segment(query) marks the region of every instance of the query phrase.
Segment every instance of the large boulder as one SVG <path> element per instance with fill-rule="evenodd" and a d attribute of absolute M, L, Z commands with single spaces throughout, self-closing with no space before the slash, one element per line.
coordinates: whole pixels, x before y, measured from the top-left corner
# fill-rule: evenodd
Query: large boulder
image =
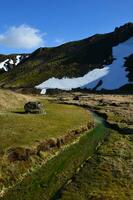
<path fill-rule="evenodd" d="M 42 105 L 40 102 L 29 102 L 25 104 L 24 107 L 25 113 L 42 113 L 43 112 Z"/>

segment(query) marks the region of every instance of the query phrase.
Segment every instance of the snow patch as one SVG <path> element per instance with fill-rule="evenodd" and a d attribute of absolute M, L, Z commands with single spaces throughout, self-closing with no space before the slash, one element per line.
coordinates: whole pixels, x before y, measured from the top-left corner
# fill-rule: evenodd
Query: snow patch
<path fill-rule="evenodd" d="M 17 55 L 15 59 L 15 63 L 12 59 L 7 59 L 4 61 L 0 63 L 0 69 L 5 69 L 3 70 L 8 71 L 10 67 L 9 64 L 12 65 L 13 65 L 17 66 L 24 58 L 28 58 L 30 56 L 28 55 L 25 56 L 21 55 Z"/>
<path fill-rule="evenodd" d="M 61 78 L 63 79 L 54 78 L 54 77 L 49 79 L 41 84 L 35 87 L 38 89 L 42 89 L 41 94 L 44 94 L 46 91 L 46 89 L 54 89 L 69 90 L 77 88 L 81 88 L 82 87 L 88 83 L 90 83 L 91 84 L 94 80 L 98 80 L 100 78 L 104 76 L 109 73 L 108 72 L 109 68 L 107 67 L 106 67 L 102 69 L 95 69 L 92 71 L 88 73 L 82 77 L 74 78 Z M 95 87 L 94 86 L 94 84 L 91 85 L 91 88 Z"/>
<path fill-rule="evenodd" d="M 102 79 L 103 83 L 98 89 L 98 90 L 105 89 L 111 90 L 120 88 L 122 86 L 129 83 L 128 78 L 127 79 L 128 72 L 125 71 L 126 68 L 124 67 L 125 59 L 123 58 L 127 57 L 133 53 L 133 38 L 131 38 L 125 42 L 120 44 L 117 46 L 113 48 L 113 56 L 116 60 L 110 65 L 109 66 L 110 69 L 108 74 L 104 77 Z"/>
<path fill-rule="evenodd" d="M 12 59 L 8 59 L 8 63 L 12 65 L 14 64 L 13 60 Z"/>
<path fill-rule="evenodd" d="M 9 63 L 11 65 L 15 64 L 14 63 L 12 59 L 6 59 L 6 60 L 0 63 L 0 69 L 5 69 L 3 70 L 8 71 L 8 67 Z"/>
<path fill-rule="evenodd" d="M 0 69 L 5 69 L 3 70 L 8 71 L 7 67 L 7 63 L 9 60 L 10 59 L 6 59 L 6 60 L 0 63 Z"/>
<path fill-rule="evenodd" d="M 17 55 L 16 57 L 16 61 L 15 65 L 18 65 L 22 59 L 22 56 L 21 55 Z"/>

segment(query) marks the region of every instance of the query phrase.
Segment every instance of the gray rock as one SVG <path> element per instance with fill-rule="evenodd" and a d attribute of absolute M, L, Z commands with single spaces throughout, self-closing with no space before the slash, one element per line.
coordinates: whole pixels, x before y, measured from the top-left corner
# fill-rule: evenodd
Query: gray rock
<path fill-rule="evenodd" d="M 25 104 L 24 107 L 25 113 L 43 113 L 43 111 L 42 104 L 39 102 L 29 102 Z"/>

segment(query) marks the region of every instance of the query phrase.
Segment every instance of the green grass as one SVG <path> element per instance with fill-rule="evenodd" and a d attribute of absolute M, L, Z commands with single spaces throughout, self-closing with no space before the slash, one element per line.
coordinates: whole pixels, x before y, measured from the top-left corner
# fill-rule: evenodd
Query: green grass
<path fill-rule="evenodd" d="M 20 114 L 14 113 L 15 111 L 22 110 L 23 104 L 19 107 L 15 109 L 11 112 L 7 111 L 0 114 L 0 125 L 1 129 L 0 134 L 0 139 L 1 143 L 0 148 L 2 150 L 11 146 L 33 146 L 38 142 L 42 140 L 47 138 L 60 136 L 66 134 L 69 130 L 77 128 L 83 125 L 87 124 L 87 122 L 91 121 L 91 118 L 87 111 L 86 111 L 81 108 L 75 106 L 61 105 L 55 103 L 51 103 L 44 99 L 43 103 L 47 114 L 46 115 L 40 114 Z"/>
<path fill-rule="evenodd" d="M 86 165 L 70 184 L 65 187 L 61 195 L 60 200 L 88 200 L 92 199 L 97 200 L 101 199 L 104 200 L 127 200 L 132 199 L 133 191 L 133 181 L 132 177 L 133 171 L 133 161 L 132 163 L 133 155 L 133 137 L 125 136 L 118 133 L 112 131 L 109 137 L 103 145 L 99 149 L 97 153 Z"/>
<path fill-rule="evenodd" d="M 34 149 L 44 140 L 50 138 L 56 138 L 68 134 L 71 130 L 78 129 L 86 125 L 90 122 L 92 125 L 92 118 L 88 111 L 81 108 L 75 106 L 63 105 L 58 104 L 47 100 L 42 96 L 23 95 L 6 90 L 0 90 L 0 97 L 1 95 L 0 102 L 0 190 L 3 186 L 8 187 L 13 184 L 16 184 L 21 178 L 23 176 L 29 172 L 29 170 L 33 169 L 37 167 L 41 164 L 45 162 L 45 158 L 49 158 L 52 152 L 47 152 L 47 154 L 41 158 L 36 155 L 30 157 L 28 161 L 15 162 L 11 163 L 7 157 L 7 150 L 13 147 L 24 147 Z M 46 112 L 46 114 L 25 114 L 23 108 L 24 104 L 29 101 L 41 101 L 43 104 L 43 108 Z"/>
<path fill-rule="evenodd" d="M 21 183 L 17 185 L 12 189 L 8 191 L 6 195 L 1 199 L 6 200 L 15 200 L 13 199 L 22 200 L 37 200 L 41 199 L 45 200 L 52 199 L 50 198 L 56 199 L 56 194 L 61 187 L 71 178 L 76 171 L 76 170 L 87 158 L 93 154 L 97 145 L 103 138 L 105 134 L 105 128 L 103 125 L 99 124 L 97 128 L 96 128 L 91 132 L 81 137 L 79 142 L 72 145 L 51 160 L 47 162 L 48 163 L 39 168 L 34 172 L 27 176 Z"/>

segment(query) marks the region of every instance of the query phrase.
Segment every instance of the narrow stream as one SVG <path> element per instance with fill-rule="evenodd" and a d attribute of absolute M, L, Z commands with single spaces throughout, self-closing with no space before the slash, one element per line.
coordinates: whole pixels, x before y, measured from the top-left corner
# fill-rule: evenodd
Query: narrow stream
<path fill-rule="evenodd" d="M 97 114 L 92 111 L 88 111 L 91 112 L 94 118 L 95 126 L 95 127 L 91 132 L 87 133 L 88 134 L 84 137 L 88 137 L 85 139 L 88 139 L 88 146 L 89 144 L 88 149 L 89 149 L 88 153 L 88 157 L 86 157 L 86 159 L 82 162 L 78 168 L 78 173 L 80 173 L 80 171 L 85 165 L 88 160 L 91 159 L 91 158 L 94 154 L 97 149 L 103 142 L 105 138 L 108 134 L 108 125 L 107 125 L 105 120 Z M 70 179 L 66 181 L 64 185 L 62 185 L 62 186 L 55 194 L 52 198 L 49 199 L 51 200 L 58 200 L 60 197 L 61 192 L 65 186 L 71 182 L 75 176 L 76 173 L 77 175 L 77 171 Z M 82 140 L 82 139 L 83 138 L 79 139 Z"/>

